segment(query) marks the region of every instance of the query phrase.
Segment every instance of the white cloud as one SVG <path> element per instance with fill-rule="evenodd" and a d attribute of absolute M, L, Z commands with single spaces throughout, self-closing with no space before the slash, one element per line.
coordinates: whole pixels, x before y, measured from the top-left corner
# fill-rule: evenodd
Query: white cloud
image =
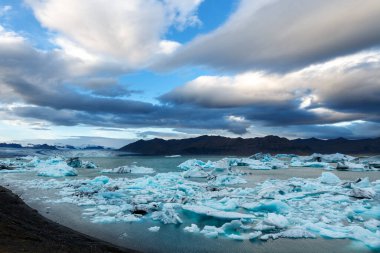
<path fill-rule="evenodd" d="M 12 10 L 12 6 L 8 5 L 3 5 L 5 6 L 0 6 L 0 17 L 5 15 L 6 14 L 10 11 Z"/>
<path fill-rule="evenodd" d="M 336 59 L 282 75 L 278 74 L 250 71 L 231 76 L 201 76 L 181 86 L 177 87 L 168 93 L 161 96 L 161 101 L 177 104 L 194 104 L 202 107 L 213 108 L 232 108 L 256 106 L 269 108 L 280 106 L 289 106 L 311 112 L 329 121 L 334 119 L 363 118 L 370 118 L 379 120 L 377 107 L 380 106 L 380 51 L 369 51 Z"/>
<path fill-rule="evenodd" d="M 167 60 L 159 65 L 167 68 L 190 64 L 205 65 L 220 69 L 246 70 L 259 69 L 279 71 L 287 71 L 297 68 L 301 68 L 313 63 L 320 62 L 380 45 L 380 0 L 368 0 L 364 2 L 355 0 L 336 0 L 322 1 L 300 0 L 262 0 L 258 1 L 242 0 L 237 10 L 225 24 L 211 33 L 197 38 L 183 47 Z"/>
<path fill-rule="evenodd" d="M 183 0 L 179 1 L 165 0 L 148 0 L 144 1 L 138 0 L 114 0 L 110 1 L 104 0 L 64 0 L 26 0 L 33 10 L 36 17 L 43 26 L 54 32 L 56 37 L 54 41 L 60 46 L 67 55 L 73 56 L 91 64 L 95 62 L 113 63 L 117 65 L 121 65 L 125 68 L 140 68 L 145 66 L 159 53 L 172 53 L 179 44 L 162 40 L 169 27 L 175 26 L 181 29 L 199 23 L 196 13 L 197 8 L 201 4 L 202 0 Z"/>

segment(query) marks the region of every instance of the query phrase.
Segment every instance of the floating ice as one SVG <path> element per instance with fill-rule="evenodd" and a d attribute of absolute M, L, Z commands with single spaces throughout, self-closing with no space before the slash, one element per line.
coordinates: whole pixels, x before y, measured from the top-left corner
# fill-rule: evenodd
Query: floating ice
<path fill-rule="evenodd" d="M 210 226 L 206 225 L 200 233 L 204 234 L 206 237 L 211 238 L 217 238 L 220 232 L 221 234 L 222 232 L 222 231 L 216 227 L 214 226 Z"/>
<path fill-rule="evenodd" d="M 274 201 L 269 201 L 251 202 L 243 203 L 241 206 L 246 209 L 250 211 L 257 212 L 267 212 L 282 213 L 286 213 L 289 211 L 289 207 L 286 203 L 279 200 L 272 200 Z"/>
<path fill-rule="evenodd" d="M 219 176 L 215 176 L 209 180 L 209 183 L 216 186 L 232 185 L 239 184 L 244 184 L 248 182 L 244 179 L 238 176 L 230 175 L 217 175 Z"/>
<path fill-rule="evenodd" d="M 268 213 L 268 215 L 266 219 L 264 219 L 264 223 L 270 226 L 273 226 L 277 228 L 285 228 L 289 223 L 289 222 L 285 216 L 278 214 L 272 213 Z"/>
<path fill-rule="evenodd" d="M 100 172 L 105 173 L 115 173 L 122 174 L 126 173 L 139 174 L 150 174 L 155 173 L 155 170 L 151 168 L 143 167 L 141 166 L 131 165 L 129 166 L 121 166 L 116 168 L 110 169 L 104 169 Z"/>
<path fill-rule="evenodd" d="M 197 168 L 193 168 L 186 171 L 182 173 L 183 177 L 188 178 L 204 178 L 209 176 L 210 175 L 201 168 L 199 167 Z"/>
<path fill-rule="evenodd" d="M 342 170 L 359 171 L 366 171 L 370 169 L 370 167 L 366 164 L 359 164 L 351 162 L 343 161 L 345 162 L 338 162 L 336 168 L 338 170 Z"/>
<path fill-rule="evenodd" d="M 172 204 L 166 203 L 163 207 L 161 211 L 157 211 L 152 213 L 152 219 L 154 220 L 158 220 L 164 223 L 164 224 L 168 224 L 172 223 L 173 224 L 182 223 L 182 220 L 176 212 Z"/>
<path fill-rule="evenodd" d="M 336 175 L 330 172 L 323 172 L 321 177 L 320 178 L 321 183 L 330 184 L 332 185 L 339 184 L 341 181 Z"/>
<path fill-rule="evenodd" d="M 188 160 L 184 162 L 177 166 L 179 167 L 179 168 L 183 170 L 187 170 L 199 167 L 203 167 L 206 163 L 200 160 L 194 159 L 190 159 L 192 160 Z"/>
<path fill-rule="evenodd" d="M 284 231 L 278 233 L 270 234 L 266 234 L 260 237 L 261 240 L 268 240 L 269 238 L 273 239 L 284 238 L 290 238 L 294 239 L 307 238 L 316 238 L 316 235 L 312 233 L 301 227 L 293 227 L 295 228 L 290 228 Z"/>
<path fill-rule="evenodd" d="M 376 194 L 375 190 L 371 188 L 353 188 L 350 194 L 350 196 L 357 198 L 364 198 L 369 199 L 374 198 L 374 197 Z"/>
<path fill-rule="evenodd" d="M 154 226 L 147 229 L 151 232 L 157 232 L 161 229 L 160 228 L 159 226 Z"/>
<path fill-rule="evenodd" d="M 188 226 L 184 228 L 185 233 L 186 232 L 193 233 L 199 233 L 200 231 L 199 227 L 195 224 L 191 224 L 191 226 Z"/>
<path fill-rule="evenodd" d="M 375 219 L 371 219 L 365 222 L 364 223 L 364 227 L 373 232 L 377 232 L 375 231 L 380 230 L 380 221 Z"/>
<path fill-rule="evenodd" d="M 184 210 L 199 214 L 213 217 L 221 219 L 252 219 L 256 217 L 253 215 L 235 212 L 230 212 L 222 211 L 212 208 L 204 206 L 194 205 L 183 205 L 182 207 Z"/>
<path fill-rule="evenodd" d="M 257 183 L 254 187 L 243 187 L 237 184 L 245 183 L 245 176 L 236 171 L 245 169 L 230 168 L 230 166 L 243 166 L 243 161 L 252 162 L 239 158 L 228 158 L 215 162 L 204 162 L 197 160 L 190 160 L 181 165 L 185 171 L 179 172 L 160 173 L 153 175 L 146 175 L 136 178 L 98 176 L 93 179 L 58 179 L 18 180 L 13 182 L 21 187 L 45 189 L 54 188 L 60 193 L 58 199 L 50 200 L 59 203 L 69 203 L 84 207 L 83 216 L 90 221 L 102 223 L 154 220 L 167 224 L 189 223 L 188 217 L 195 223 L 184 227 L 185 232 L 200 233 L 213 238 L 221 237 L 238 240 L 249 240 L 259 237 L 263 240 L 281 238 L 312 238 L 316 237 L 341 238 L 361 241 L 373 249 L 380 250 L 380 227 L 380 205 L 378 197 L 380 192 L 380 180 L 370 182 L 367 178 L 350 181 L 341 180 L 329 171 L 316 178 L 291 178 L 284 180 L 272 179 Z M 49 167 L 60 165 L 66 161 L 58 158 L 45 160 L 33 158 L 32 167 L 26 167 L 28 160 L 17 161 L 19 167 L 37 171 L 45 165 Z M 268 164 L 281 158 L 288 164 L 290 157 L 274 157 L 267 155 L 257 155 L 248 159 Z M 207 180 L 192 181 L 184 177 L 185 173 L 199 173 L 200 171 L 209 174 Z M 320 163 L 327 162 L 321 158 L 321 162 L 300 157 L 301 162 Z M 229 222 L 219 227 L 213 226 L 224 220 Z M 202 226 L 196 221 L 202 219 Z"/>
<path fill-rule="evenodd" d="M 56 159 L 50 159 L 52 160 L 47 160 L 44 164 L 39 165 L 38 169 L 37 170 L 37 174 L 38 176 L 51 177 L 56 177 L 73 176 L 77 176 L 78 172 L 77 174 L 77 170 L 67 165 L 64 161 Z"/>
<path fill-rule="evenodd" d="M 83 161 L 82 164 L 82 168 L 91 169 L 96 169 L 97 167 L 98 166 L 94 163 L 90 161 Z"/>

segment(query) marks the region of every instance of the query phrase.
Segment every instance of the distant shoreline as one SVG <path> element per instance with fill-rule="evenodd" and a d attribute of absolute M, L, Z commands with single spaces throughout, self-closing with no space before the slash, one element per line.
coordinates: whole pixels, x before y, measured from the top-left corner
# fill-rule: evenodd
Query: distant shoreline
<path fill-rule="evenodd" d="M 43 253 L 50 252 L 73 253 L 77 252 L 84 253 L 96 253 L 107 252 L 112 253 L 131 252 L 138 252 L 119 247 L 78 232 L 54 222 L 42 216 L 34 209 L 30 207 L 15 194 L 11 191 L 0 185 L 0 252 L 16 253 L 21 252 Z"/>

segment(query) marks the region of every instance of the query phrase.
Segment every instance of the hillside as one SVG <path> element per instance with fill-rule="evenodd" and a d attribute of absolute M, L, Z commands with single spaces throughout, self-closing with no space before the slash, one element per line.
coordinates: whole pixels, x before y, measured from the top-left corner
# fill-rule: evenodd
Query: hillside
<path fill-rule="evenodd" d="M 202 154 L 217 155 L 250 155 L 258 152 L 277 153 L 309 154 L 314 152 L 321 153 L 334 153 L 338 152 L 348 154 L 380 154 L 380 138 L 369 139 L 351 140 L 342 138 L 323 140 L 314 138 L 289 140 L 289 139 L 276 136 L 270 136 L 244 139 L 242 138 L 232 138 L 217 136 L 201 136 L 196 138 L 169 140 L 160 139 L 144 140 L 140 140 L 123 147 L 119 150 L 123 151 L 147 155 L 170 155 L 174 154 L 189 155 L 198 155 Z"/>

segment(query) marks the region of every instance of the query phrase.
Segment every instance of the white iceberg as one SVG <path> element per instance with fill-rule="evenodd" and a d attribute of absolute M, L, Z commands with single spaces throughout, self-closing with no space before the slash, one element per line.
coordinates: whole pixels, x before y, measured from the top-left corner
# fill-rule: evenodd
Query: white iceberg
<path fill-rule="evenodd" d="M 193 233 L 199 233 L 200 231 L 199 227 L 195 224 L 191 224 L 191 226 L 188 226 L 184 228 L 185 233 L 186 232 Z"/>
<path fill-rule="evenodd" d="M 154 226 L 147 229 L 151 232 L 157 232 L 161 229 L 160 228 L 159 226 Z"/>
<path fill-rule="evenodd" d="M 303 238 L 316 238 L 316 235 L 303 228 L 299 227 L 293 227 L 295 228 L 290 228 L 284 231 L 278 233 L 270 234 L 266 234 L 260 237 L 261 240 L 268 240 L 269 238 L 273 239 L 284 238 L 298 239 Z"/>
<path fill-rule="evenodd" d="M 321 183 L 323 183 L 333 185 L 339 184 L 341 181 L 336 175 L 330 172 L 323 172 L 320 178 Z"/>
<path fill-rule="evenodd" d="M 182 173 L 183 177 L 188 178 L 205 178 L 209 176 L 210 175 L 201 168 L 199 167 L 195 168 L 193 168 L 186 171 Z"/>
<path fill-rule="evenodd" d="M 104 169 L 100 171 L 103 173 L 113 173 L 122 174 L 126 173 L 139 174 L 150 174 L 155 173 L 155 171 L 154 169 L 141 166 L 133 165 L 129 165 L 131 166 L 122 166 L 111 169 Z"/>
<path fill-rule="evenodd" d="M 199 214 L 217 218 L 220 219 L 254 219 L 255 217 L 254 215 L 241 213 L 237 212 L 230 212 L 222 211 L 208 207 L 204 206 L 194 205 L 183 205 L 182 207 L 184 210 Z"/>
<path fill-rule="evenodd" d="M 279 214 L 272 213 L 268 213 L 267 217 L 268 218 L 264 219 L 264 223 L 270 226 L 273 226 L 277 228 L 285 228 L 289 223 L 288 219 L 284 216 Z"/>

